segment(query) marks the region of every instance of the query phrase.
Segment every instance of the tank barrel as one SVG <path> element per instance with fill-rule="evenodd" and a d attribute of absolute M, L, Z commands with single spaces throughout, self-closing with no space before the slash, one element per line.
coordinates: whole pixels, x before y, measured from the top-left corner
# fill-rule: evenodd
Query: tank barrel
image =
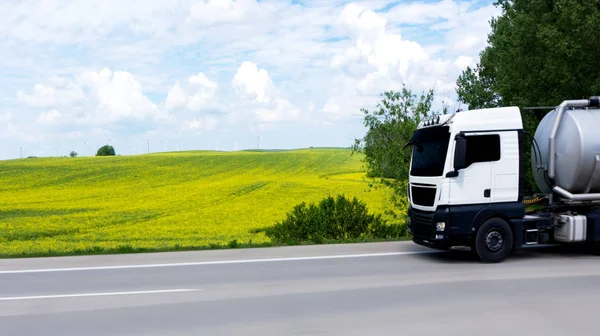
<path fill-rule="evenodd" d="M 564 101 L 560 104 L 558 108 L 557 115 L 551 134 L 549 138 L 549 155 L 548 176 L 553 182 L 556 176 L 555 171 L 556 136 L 561 122 L 563 113 L 567 107 L 587 107 L 594 106 L 596 107 L 600 105 L 598 98 L 591 98 L 593 99 L 572 100 L 568 100 Z"/>
<path fill-rule="evenodd" d="M 541 192 L 548 194 L 554 193 L 563 198 L 570 198 L 578 194 L 600 193 L 600 153 L 598 149 L 600 138 L 597 131 L 600 127 L 600 109 L 593 107 L 600 105 L 597 97 L 593 97 L 589 100 L 566 101 L 544 116 L 536 128 L 531 156 L 531 166 L 535 181 Z M 561 189 L 553 190 L 556 185 Z M 599 195 L 592 195 L 587 197 L 596 197 Z M 568 106 L 579 106 L 570 108 Z"/>

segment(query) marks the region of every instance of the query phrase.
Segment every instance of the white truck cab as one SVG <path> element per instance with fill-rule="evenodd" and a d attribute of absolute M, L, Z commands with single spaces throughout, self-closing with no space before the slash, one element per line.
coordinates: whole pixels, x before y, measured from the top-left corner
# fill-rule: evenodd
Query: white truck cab
<path fill-rule="evenodd" d="M 522 198 L 522 189 L 519 166 L 521 158 L 519 148 L 523 130 L 519 109 L 514 107 L 459 112 L 455 114 L 442 116 L 421 123 L 413 137 L 414 147 L 409 178 L 411 206 L 415 209 L 426 211 L 435 211 L 438 206 L 520 202 Z M 460 171 L 455 170 L 454 165 L 457 159 L 462 160 Z M 465 148 L 457 152 L 457 145 Z M 458 152 L 465 157 L 456 158 Z"/>
<path fill-rule="evenodd" d="M 507 220 L 522 219 L 525 215 L 525 207 L 523 203 L 524 173 L 523 126 L 519 109 L 515 107 L 504 107 L 460 112 L 437 117 L 421 122 L 410 143 L 413 148 L 409 178 L 409 229 L 416 243 L 437 248 L 448 248 L 454 245 L 473 246 L 473 234 L 486 219 L 497 215 Z M 491 234 L 488 238 L 490 250 L 500 249 L 507 239 Z"/>
<path fill-rule="evenodd" d="M 595 208 L 600 202 L 600 192 L 600 134 L 594 130 L 600 128 L 600 99 L 595 97 L 587 100 L 566 101 L 549 113 L 538 127 L 535 138 L 544 144 L 542 152 L 539 146 L 534 146 L 530 165 L 526 165 L 523 124 L 519 107 L 510 107 L 479 109 L 438 116 L 421 122 L 409 143 L 412 149 L 408 186 L 409 205 L 408 209 L 409 231 L 415 243 L 437 249 L 447 249 L 453 246 L 467 246 L 472 248 L 483 262 L 497 262 L 503 260 L 515 249 L 523 245 L 545 243 L 573 243 L 584 242 L 596 244 L 600 241 L 600 210 Z M 543 199 L 549 200 L 543 209 L 527 215 L 524 200 L 525 171 L 530 167 L 535 167 L 536 182 L 541 189 L 550 191 Z M 573 181 L 579 175 L 590 181 Z M 577 159 L 582 165 L 574 167 L 571 161 Z M 580 149 L 579 153 L 571 153 L 573 148 Z"/>

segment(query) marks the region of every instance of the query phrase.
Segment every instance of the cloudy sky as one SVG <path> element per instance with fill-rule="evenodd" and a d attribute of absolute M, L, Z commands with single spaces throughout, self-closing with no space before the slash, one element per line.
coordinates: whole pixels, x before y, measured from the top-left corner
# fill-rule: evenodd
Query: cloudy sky
<path fill-rule="evenodd" d="M 2 0 L 0 8 L 0 159 L 19 158 L 21 146 L 25 156 L 45 156 L 66 155 L 73 149 L 81 155 L 93 155 L 99 147 L 111 142 L 119 154 L 130 155 L 149 151 L 208 149 L 231 150 L 257 148 L 257 137 L 262 137 L 261 148 L 294 148 L 314 146 L 350 146 L 354 138 L 364 135 L 360 107 L 374 108 L 382 91 L 400 88 L 403 82 L 418 92 L 432 88 L 436 89 L 438 106 L 444 101 L 456 108 L 455 80 L 465 67 L 476 62 L 479 51 L 485 46 L 490 18 L 499 14 L 492 1 L 426 0 L 385 1 L 283 0 L 48 0 L 44 1 Z"/>

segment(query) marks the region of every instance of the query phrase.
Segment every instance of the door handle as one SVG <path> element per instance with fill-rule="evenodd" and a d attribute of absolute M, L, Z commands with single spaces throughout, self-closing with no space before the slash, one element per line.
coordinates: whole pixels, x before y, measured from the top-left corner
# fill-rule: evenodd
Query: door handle
<path fill-rule="evenodd" d="M 491 189 L 485 189 L 484 192 L 484 197 L 489 198 L 491 195 Z"/>

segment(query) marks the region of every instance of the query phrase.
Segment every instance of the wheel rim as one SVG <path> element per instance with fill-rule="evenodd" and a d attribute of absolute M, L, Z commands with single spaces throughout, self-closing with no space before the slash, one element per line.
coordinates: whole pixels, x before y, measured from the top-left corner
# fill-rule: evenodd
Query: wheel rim
<path fill-rule="evenodd" d="M 495 252 L 499 251 L 502 247 L 504 242 L 503 237 L 501 233 L 495 230 L 492 230 L 487 233 L 485 237 L 485 241 L 486 247 L 489 251 L 494 252 Z"/>

